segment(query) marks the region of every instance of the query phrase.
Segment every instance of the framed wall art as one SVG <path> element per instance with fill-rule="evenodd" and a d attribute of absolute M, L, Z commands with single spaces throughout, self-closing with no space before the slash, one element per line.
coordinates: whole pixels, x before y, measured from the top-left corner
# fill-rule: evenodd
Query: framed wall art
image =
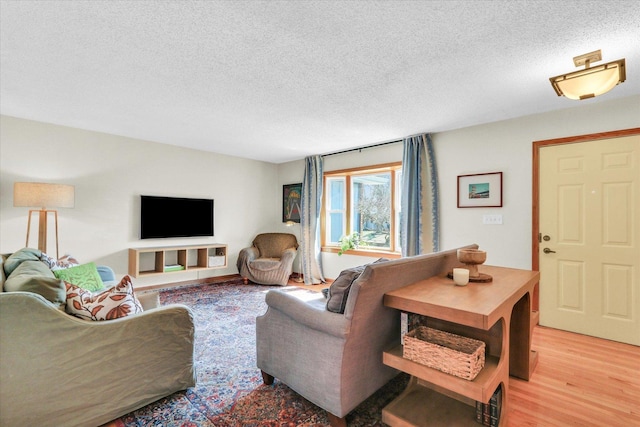
<path fill-rule="evenodd" d="M 487 173 L 468 175 L 461 175 L 457 177 L 457 208 L 487 207 L 502 207 L 503 203 L 502 196 L 502 172 Z"/>
<path fill-rule="evenodd" d="M 302 183 L 298 183 L 296 184 L 291 184 L 283 185 L 283 222 L 292 221 L 300 224 L 301 197 Z"/>

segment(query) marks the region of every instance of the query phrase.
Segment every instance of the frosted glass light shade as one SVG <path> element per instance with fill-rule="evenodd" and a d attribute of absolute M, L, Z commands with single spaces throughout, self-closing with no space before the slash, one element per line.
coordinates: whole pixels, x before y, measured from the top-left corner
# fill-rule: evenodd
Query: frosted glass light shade
<path fill-rule="evenodd" d="M 574 72 L 550 78 L 551 83 L 558 96 L 564 96 L 570 99 L 579 100 L 594 97 L 605 93 L 611 90 L 618 84 L 626 80 L 625 63 L 625 59 L 620 59 L 609 63 L 588 68 Z"/>
<path fill-rule="evenodd" d="M 75 203 L 74 192 L 74 186 L 70 185 L 27 182 L 16 182 L 14 185 L 14 207 L 67 208 L 73 208 Z"/>

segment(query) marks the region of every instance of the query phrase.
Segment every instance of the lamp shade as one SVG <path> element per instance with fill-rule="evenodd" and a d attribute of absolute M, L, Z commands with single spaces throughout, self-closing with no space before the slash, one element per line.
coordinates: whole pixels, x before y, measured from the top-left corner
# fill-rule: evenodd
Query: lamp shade
<path fill-rule="evenodd" d="M 558 96 L 564 96 L 570 99 L 579 100 L 594 97 L 605 93 L 609 91 L 618 84 L 625 81 L 626 77 L 625 66 L 625 60 L 622 59 L 605 64 L 595 66 L 574 72 L 550 78 L 551 83 Z"/>
<path fill-rule="evenodd" d="M 73 208 L 75 200 L 74 197 L 74 186 L 70 185 L 27 182 L 16 182 L 14 185 L 14 207 L 69 208 Z"/>

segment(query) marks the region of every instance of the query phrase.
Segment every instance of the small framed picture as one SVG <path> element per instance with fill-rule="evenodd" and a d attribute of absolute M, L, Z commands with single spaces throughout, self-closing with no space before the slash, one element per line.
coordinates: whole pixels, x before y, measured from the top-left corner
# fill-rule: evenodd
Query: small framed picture
<path fill-rule="evenodd" d="M 502 207 L 502 172 L 487 173 L 468 175 L 461 175 L 457 177 L 457 187 L 458 197 L 457 208 L 488 207 Z"/>
<path fill-rule="evenodd" d="M 292 221 L 300 224 L 301 195 L 302 187 L 302 183 L 298 183 L 296 184 L 291 184 L 283 185 L 283 222 Z"/>

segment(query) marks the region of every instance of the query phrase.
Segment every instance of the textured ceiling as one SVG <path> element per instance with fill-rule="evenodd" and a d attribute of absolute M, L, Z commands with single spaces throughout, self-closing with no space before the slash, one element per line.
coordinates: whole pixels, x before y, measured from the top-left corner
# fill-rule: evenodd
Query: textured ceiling
<path fill-rule="evenodd" d="M 640 5 L 635 1 L 154 1 L 0 1 L 0 110 L 1 114 L 277 163 L 397 139 L 420 132 L 436 132 L 640 94 Z M 556 96 L 547 78 L 574 70 L 572 57 L 602 48 L 603 62 L 627 58 L 627 81 L 602 97 L 578 102 Z"/>

